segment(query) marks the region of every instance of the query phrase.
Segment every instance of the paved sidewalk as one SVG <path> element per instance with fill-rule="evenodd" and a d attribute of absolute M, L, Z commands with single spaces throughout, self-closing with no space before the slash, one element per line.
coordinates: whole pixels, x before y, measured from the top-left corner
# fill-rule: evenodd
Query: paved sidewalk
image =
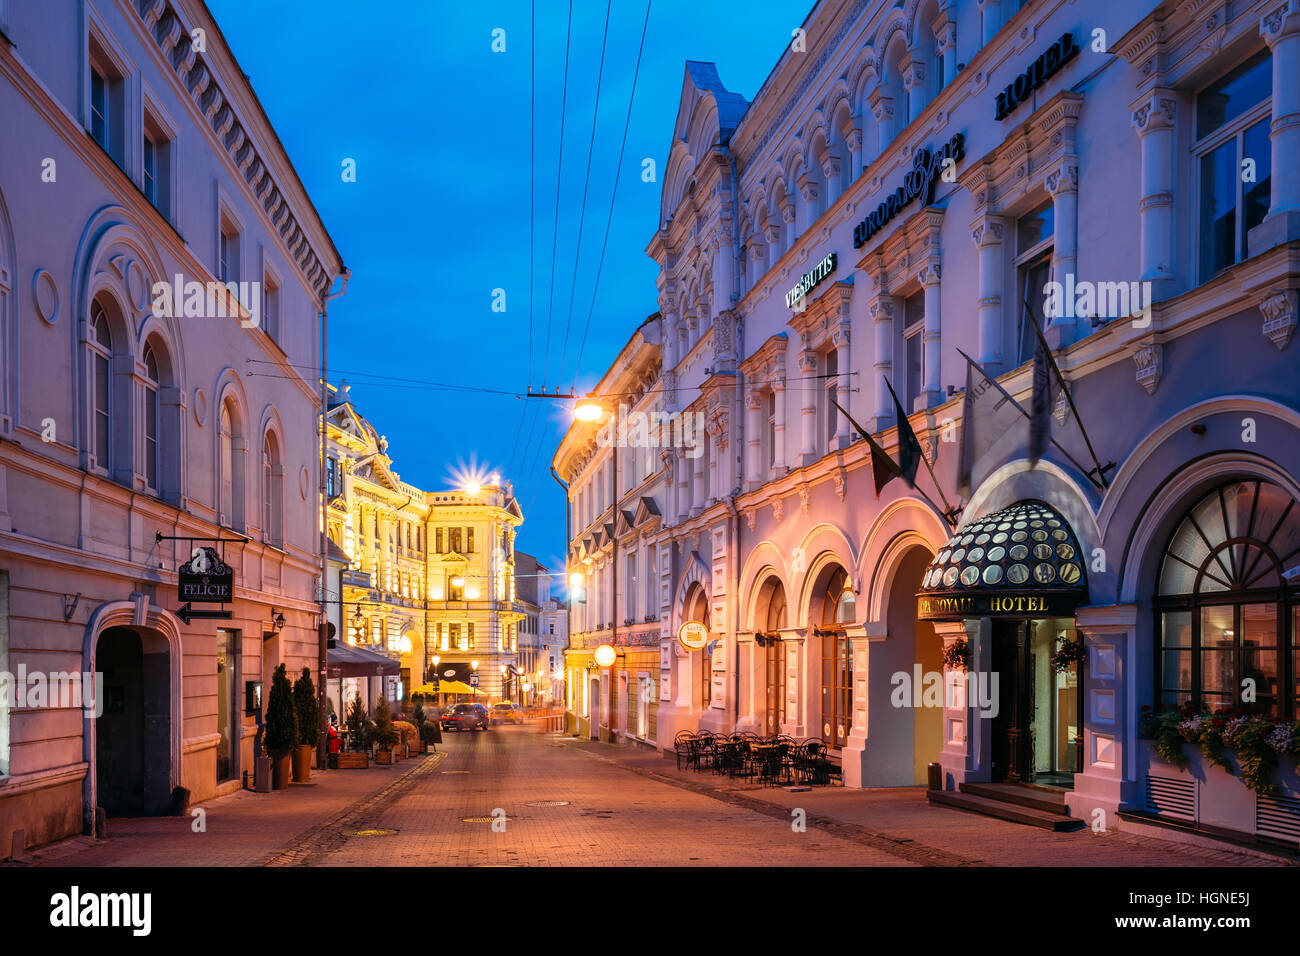
<path fill-rule="evenodd" d="M 878 845 L 904 852 L 910 847 L 935 848 L 965 864 L 997 866 L 1288 866 L 1288 861 L 1272 855 L 1191 845 L 1113 830 L 1099 834 L 1089 829 L 1058 833 L 928 803 L 923 787 L 860 789 L 821 786 L 797 793 L 704 772 L 678 771 L 673 753 L 660 754 L 640 746 L 618 746 L 568 738 L 565 745 L 574 751 L 648 778 L 787 819 L 794 808 L 806 810 L 809 827 L 840 836 L 875 839 Z M 940 866 L 951 861 L 935 860 Z"/>
<path fill-rule="evenodd" d="M 79 836 L 29 851 L 22 860 L 3 864 L 7 866 L 254 866 L 288 862 L 281 855 L 347 812 L 395 784 L 400 785 L 426 764 L 435 765 L 445 754 L 415 757 L 387 767 L 372 765 L 368 769 L 313 771 L 310 784 L 292 784 L 289 790 L 260 794 L 245 790 L 194 805 L 186 816 L 109 819 L 107 839 Z M 202 810 L 203 832 L 196 832 L 195 810 Z"/>

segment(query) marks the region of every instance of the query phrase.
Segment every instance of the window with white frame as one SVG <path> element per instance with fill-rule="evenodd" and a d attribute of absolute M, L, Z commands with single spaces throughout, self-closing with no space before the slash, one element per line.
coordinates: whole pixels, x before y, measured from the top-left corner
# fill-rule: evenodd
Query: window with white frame
<path fill-rule="evenodd" d="M 1051 264 L 1054 236 L 1054 205 L 1049 201 L 1018 219 L 1016 225 L 1016 299 L 1012 304 L 1012 312 L 1015 316 L 1014 365 L 1018 366 L 1032 360 L 1038 337 L 1034 327 L 1043 329 L 1045 295 L 1048 283 L 1051 279 Z"/>
<path fill-rule="evenodd" d="M 88 438 L 90 454 L 93 464 L 111 474 L 114 465 L 112 448 L 114 401 L 112 375 L 113 339 L 108 317 L 102 301 L 97 297 L 92 303 L 91 309 L 89 342 L 91 421 Z"/>
<path fill-rule="evenodd" d="M 839 422 L 839 413 L 836 407 L 838 382 L 839 382 L 838 353 L 833 346 L 824 356 L 825 377 L 823 381 L 824 405 L 825 446 L 828 451 L 833 450 Z"/>
<path fill-rule="evenodd" d="M 1197 157 L 1199 180 L 1199 274 L 1202 282 L 1248 256 L 1247 239 L 1249 230 L 1261 223 L 1270 206 L 1271 152 L 1269 128 L 1271 120 L 1272 58 L 1266 50 L 1249 59 L 1196 95 L 1196 140 L 1192 153 Z"/>
<path fill-rule="evenodd" d="M 125 72 L 112 58 L 96 33 L 92 32 L 89 41 L 88 53 L 89 77 L 89 96 L 87 121 L 91 135 L 119 166 L 124 166 L 126 153 L 126 91 Z"/>
<path fill-rule="evenodd" d="M 895 382 L 895 390 L 907 414 L 912 412 L 923 388 L 924 366 L 923 332 L 924 328 L 924 292 L 918 292 L 904 299 L 902 314 L 903 359 L 901 381 Z"/>
<path fill-rule="evenodd" d="M 223 283 L 238 283 L 240 276 L 241 231 L 235 220 L 223 209 L 220 216 L 218 240 L 217 279 Z"/>
<path fill-rule="evenodd" d="M 174 156 L 173 138 L 157 114 L 146 104 L 143 114 L 141 189 L 148 200 L 164 217 L 170 219 L 172 215 L 173 160 Z"/>
<path fill-rule="evenodd" d="M 144 468 L 147 487 L 158 493 L 161 486 L 159 466 L 159 429 L 161 416 L 159 371 L 157 357 L 151 344 L 146 344 L 143 355 L 143 362 L 145 367 L 143 436 L 144 440 Z"/>
<path fill-rule="evenodd" d="M 265 541 L 275 547 L 283 547 L 283 469 L 278 442 L 275 435 L 268 431 L 263 439 L 263 533 Z"/>

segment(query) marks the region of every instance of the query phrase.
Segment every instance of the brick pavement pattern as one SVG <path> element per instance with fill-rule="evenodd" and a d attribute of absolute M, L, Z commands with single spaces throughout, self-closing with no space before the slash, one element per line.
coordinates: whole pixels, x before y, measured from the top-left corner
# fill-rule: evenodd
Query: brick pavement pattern
<path fill-rule="evenodd" d="M 1133 866 L 1284 865 L 1280 859 L 1172 842 L 1117 831 L 1056 833 L 928 804 L 922 788 L 852 790 L 836 787 L 794 793 L 719 776 L 677 770 L 672 756 L 536 732 L 526 727 L 501 727 L 487 733 L 449 735 L 440 753 L 395 766 L 315 774 L 312 783 L 268 796 L 241 792 L 204 804 L 206 832 L 194 833 L 191 817 L 111 820 L 106 841 L 80 837 L 32 852 L 19 865 L 203 865 L 529 865 L 533 866 L 782 865 L 952 866 L 973 865 Z M 791 827 L 801 810 L 807 830 Z M 504 832 L 493 825 L 504 814 Z"/>

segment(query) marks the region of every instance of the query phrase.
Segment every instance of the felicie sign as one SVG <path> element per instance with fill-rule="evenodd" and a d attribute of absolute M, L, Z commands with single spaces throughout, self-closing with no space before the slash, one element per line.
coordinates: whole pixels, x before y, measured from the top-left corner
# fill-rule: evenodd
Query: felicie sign
<path fill-rule="evenodd" d="M 903 183 L 854 228 L 854 248 L 861 247 L 907 206 L 921 196 L 923 207 L 932 204 L 938 181 L 954 163 L 964 158 L 964 134 L 958 132 L 937 153 L 929 148 L 918 149 L 914 155 L 912 169 L 905 175 Z"/>

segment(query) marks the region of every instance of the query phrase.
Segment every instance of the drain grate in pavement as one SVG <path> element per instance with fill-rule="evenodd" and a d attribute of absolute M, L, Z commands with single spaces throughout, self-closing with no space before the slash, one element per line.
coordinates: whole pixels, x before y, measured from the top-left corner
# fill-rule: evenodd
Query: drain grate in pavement
<path fill-rule="evenodd" d="M 558 807 L 571 805 L 569 801 L 555 800 L 550 800 L 548 801 L 541 801 L 531 802 L 525 805 L 531 807 Z"/>
<path fill-rule="evenodd" d="M 379 836 L 388 836 L 397 834 L 399 831 L 395 829 L 365 829 L 354 831 L 352 835 L 360 837 Z"/>
<path fill-rule="evenodd" d="M 443 774 L 467 774 L 470 772 L 466 770 L 444 770 L 440 772 Z"/>

